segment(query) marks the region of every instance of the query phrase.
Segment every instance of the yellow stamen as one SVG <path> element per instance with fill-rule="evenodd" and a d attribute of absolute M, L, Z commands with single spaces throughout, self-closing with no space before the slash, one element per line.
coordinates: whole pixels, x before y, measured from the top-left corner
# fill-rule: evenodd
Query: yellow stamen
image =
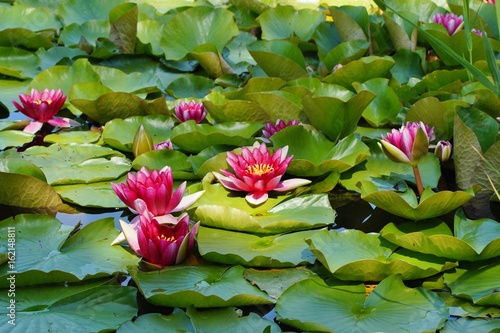
<path fill-rule="evenodd" d="M 43 101 L 39 99 L 37 100 L 35 100 L 34 103 L 38 105 L 42 104 Z M 46 100 L 45 102 L 50 105 L 52 102 L 52 100 L 48 99 L 50 100 Z"/>
<path fill-rule="evenodd" d="M 265 174 L 267 174 L 274 170 L 273 166 L 269 164 L 263 164 L 259 163 L 261 164 L 256 164 L 247 166 L 246 171 L 248 173 L 252 175 L 256 175 L 261 176 Z"/>

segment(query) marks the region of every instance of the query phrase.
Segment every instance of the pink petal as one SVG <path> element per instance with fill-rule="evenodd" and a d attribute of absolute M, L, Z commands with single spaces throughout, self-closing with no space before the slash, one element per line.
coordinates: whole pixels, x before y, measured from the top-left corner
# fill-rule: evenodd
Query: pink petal
<path fill-rule="evenodd" d="M 182 211 L 186 209 L 192 205 L 203 195 L 205 191 L 204 190 L 188 195 L 184 196 L 180 202 L 175 209 L 172 210 L 172 212 L 177 212 Z"/>
<path fill-rule="evenodd" d="M 275 191 L 279 191 L 281 192 L 291 190 L 308 184 L 312 182 L 311 181 L 306 179 L 295 178 L 293 179 L 288 179 L 283 181 L 277 185 L 274 189 Z"/>
<path fill-rule="evenodd" d="M 47 122 L 51 125 L 57 127 L 71 127 L 71 123 L 69 118 L 53 117 L 53 118 L 48 120 Z"/>
<path fill-rule="evenodd" d="M 23 130 L 25 132 L 33 134 L 37 132 L 42 128 L 43 124 L 42 122 L 34 121 L 30 122 Z"/>
<path fill-rule="evenodd" d="M 255 206 L 259 205 L 265 202 L 268 198 L 268 193 L 266 192 L 251 192 L 253 193 L 249 193 L 245 198 L 248 203 Z"/>
<path fill-rule="evenodd" d="M 139 254 L 140 253 L 140 249 L 138 240 L 137 231 L 127 223 L 121 220 L 120 221 L 120 225 L 122 229 L 124 235 L 129 245 L 134 251 L 135 252 Z"/>

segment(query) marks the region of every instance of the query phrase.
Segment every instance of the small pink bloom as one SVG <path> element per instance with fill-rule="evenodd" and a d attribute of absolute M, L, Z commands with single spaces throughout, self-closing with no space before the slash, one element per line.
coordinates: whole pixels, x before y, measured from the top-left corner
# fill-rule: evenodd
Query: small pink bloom
<path fill-rule="evenodd" d="M 173 218 L 169 213 L 182 211 L 192 205 L 205 192 L 201 191 L 190 195 L 183 196 L 186 186 L 186 182 L 183 182 L 173 193 L 173 179 L 171 167 L 166 166 L 160 171 L 156 170 L 150 171 L 144 167 L 139 170 L 136 174 L 128 173 L 126 183 L 117 184 L 111 183 L 113 189 L 117 195 L 133 212 L 142 211 L 142 209 L 138 206 L 143 205 L 155 218 L 160 219 L 163 217 L 169 221 Z"/>
<path fill-rule="evenodd" d="M 470 30 L 477 35 L 481 37 L 482 37 L 483 34 L 481 30 L 475 29 Z"/>
<path fill-rule="evenodd" d="M 437 143 L 434 153 L 439 159 L 442 163 L 448 161 L 451 156 L 452 148 L 452 147 L 451 143 L 447 141 L 442 140 Z"/>
<path fill-rule="evenodd" d="M 445 14 L 439 13 L 434 16 L 432 20 L 434 23 L 438 23 L 444 26 L 450 36 L 456 33 L 456 32 L 462 28 L 463 24 L 463 17 L 452 13 L 447 13 Z"/>
<path fill-rule="evenodd" d="M 486 0 L 486 2 L 491 4 L 495 5 L 495 0 Z"/>
<path fill-rule="evenodd" d="M 234 171 L 235 175 L 226 170 L 220 170 L 222 174 L 212 172 L 215 176 L 224 187 L 230 190 L 248 192 L 246 198 L 247 202 L 253 205 L 259 205 L 265 202 L 268 198 L 268 191 L 287 191 L 310 183 L 310 181 L 305 179 L 292 179 L 280 181 L 293 157 L 291 156 L 287 157 L 288 146 L 276 150 L 272 156 L 269 152 L 267 146 L 263 143 L 260 144 L 256 143 L 252 148 L 243 147 L 240 155 L 230 152 L 227 153 L 227 161 Z"/>
<path fill-rule="evenodd" d="M 170 265 L 178 264 L 185 260 L 186 257 L 193 247 L 195 242 L 194 237 L 198 229 L 199 223 L 195 224 L 190 232 L 189 228 L 190 220 L 187 214 L 182 215 L 174 226 L 160 223 L 154 218 L 150 212 L 146 211 L 139 216 L 140 221 L 138 227 L 134 228 L 122 221 L 120 221 L 121 226 L 126 239 L 132 249 L 146 261 L 160 268 Z"/>
<path fill-rule="evenodd" d="M 166 140 L 168 141 L 161 142 L 157 144 L 154 144 L 154 150 L 160 150 L 167 149 L 172 150 L 174 149 L 173 146 L 172 142 L 170 140 Z"/>
<path fill-rule="evenodd" d="M 287 123 L 280 119 L 278 119 L 275 123 L 275 124 L 271 123 L 267 123 L 264 128 L 263 131 L 263 135 L 268 139 L 273 135 L 278 132 L 289 126 L 293 126 L 300 125 L 300 122 L 296 120 L 292 120 Z"/>
<path fill-rule="evenodd" d="M 386 137 L 382 136 L 381 147 L 388 158 L 395 162 L 408 164 L 411 165 L 416 165 L 420 160 L 428 152 L 429 146 L 429 142 L 435 139 L 434 128 L 427 125 L 421 122 L 410 122 L 405 126 L 403 125 L 399 130 L 393 129 Z"/>
<path fill-rule="evenodd" d="M 58 91 L 45 89 L 41 92 L 32 88 L 30 96 L 23 93 L 18 96 L 22 104 L 21 105 L 15 101 L 12 101 L 16 108 L 25 115 L 32 119 L 29 125 L 24 128 L 24 131 L 30 133 L 34 133 L 41 129 L 44 123 L 48 123 L 53 126 L 58 127 L 69 127 L 78 123 L 67 118 L 55 117 L 56 115 L 64 104 L 66 98 L 60 89 Z"/>
<path fill-rule="evenodd" d="M 195 120 L 197 124 L 202 122 L 206 118 L 207 112 L 203 104 L 195 101 L 191 101 L 188 103 L 184 102 L 180 102 L 179 104 L 175 106 L 175 114 L 179 121 L 184 122 L 190 120 Z"/>

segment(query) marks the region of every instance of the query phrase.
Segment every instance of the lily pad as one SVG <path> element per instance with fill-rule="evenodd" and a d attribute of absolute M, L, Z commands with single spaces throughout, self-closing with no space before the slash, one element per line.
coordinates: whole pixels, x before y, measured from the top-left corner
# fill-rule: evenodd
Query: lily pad
<path fill-rule="evenodd" d="M 141 315 L 133 321 L 131 320 L 124 323 L 117 329 L 116 333 L 134 333 L 141 331 L 152 333 L 177 333 L 181 330 L 188 332 L 192 332 L 194 329 L 193 325 L 185 312 L 179 308 L 175 308 L 171 314 L 167 315 L 163 315 L 159 313 L 149 313 Z"/>
<path fill-rule="evenodd" d="M 369 156 L 369 148 L 352 134 L 335 144 L 327 139 L 321 132 L 309 130 L 301 126 L 290 126 L 273 135 L 270 139 L 275 147 L 289 146 L 288 154 L 294 156 L 286 172 L 293 175 L 305 177 L 318 176 L 328 173 L 335 172 L 341 173 L 360 163 Z"/>
<path fill-rule="evenodd" d="M 396 225 L 391 222 L 383 228 L 380 233 L 383 237 L 393 243 L 413 251 L 430 254 L 451 259 L 471 261 L 490 259 L 495 257 L 500 256 L 500 224 L 492 219 L 468 220 L 463 212 L 460 208 L 455 215 L 454 225 L 455 231 L 455 238 L 445 222 L 441 222 L 438 220 L 428 221 L 424 223 L 420 223 L 410 222 Z"/>
<path fill-rule="evenodd" d="M 264 108 L 257 103 L 249 100 L 233 100 L 229 99 L 224 95 L 218 92 L 213 92 L 205 97 L 204 104 L 208 112 L 213 118 L 213 119 L 219 123 L 228 122 L 241 122 L 245 121 L 266 123 L 271 121 L 270 115 L 266 111 Z"/>
<path fill-rule="evenodd" d="M 261 234 L 275 234 L 294 231 L 312 229 L 329 225 L 334 223 L 335 216 L 335 212 L 331 207 L 326 194 L 315 194 L 313 195 L 305 195 L 282 202 L 267 211 L 260 209 L 252 214 L 246 211 L 230 206 L 224 206 L 212 204 L 210 205 L 203 204 L 198 206 L 195 212 L 196 219 L 200 220 L 202 225 L 205 226 L 229 230 Z"/>
<path fill-rule="evenodd" d="M 137 265 L 139 258 L 118 246 L 110 246 L 110 242 L 120 234 L 115 227 L 113 218 L 102 219 L 89 224 L 70 237 L 74 227 L 61 224 L 57 219 L 44 215 L 34 215 L 26 214 L 6 219 L 0 222 L 2 244 L 7 244 L 8 228 L 15 228 L 15 250 L 16 259 L 13 267 L 6 263 L 0 266 L 0 287 L 5 288 L 10 281 L 6 280 L 12 270 L 16 270 L 16 286 L 52 283 L 75 282 L 80 280 L 98 278 L 126 271 L 126 265 Z M 7 246 L 2 246 L 1 252 L 8 253 Z"/>
<path fill-rule="evenodd" d="M 182 149 L 193 153 L 197 153 L 210 146 L 223 144 L 237 146 L 250 146 L 255 142 L 254 134 L 264 126 L 259 123 L 230 122 L 213 125 L 205 124 L 198 124 L 193 120 L 179 124 L 171 131 L 171 141 Z"/>
<path fill-rule="evenodd" d="M 497 332 L 500 328 L 500 320 L 497 318 L 485 320 L 479 319 L 459 318 L 456 320 L 452 320 L 446 322 L 442 330 L 439 331 L 442 333 L 462 333 L 466 332 L 485 333 L 492 333 Z"/>
<path fill-rule="evenodd" d="M 116 326 L 121 324 L 137 313 L 136 294 L 136 289 L 132 287 L 109 285 L 96 286 L 92 283 L 89 287 L 85 285 L 65 286 L 48 286 L 32 288 L 15 288 L 15 314 L 14 325 L 6 319 L 0 323 L 0 331 L 18 333 L 30 332 L 35 327 L 49 328 L 55 332 L 62 332 L 69 331 L 77 333 L 96 332 L 114 330 Z M 0 303 L 3 309 L 8 307 L 10 301 L 7 297 L 7 292 L 0 296 Z M 44 295 L 44 299 L 39 299 L 38 295 Z M 33 305 L 23 307 L 26 303 Z M 38 302 L 33 302 L 34 297 Z"/>
<path fill-rule="evenodd" d="M 433 332 L 442 327 L 448 316 L 448 308 L 438 296 L 423 288 L 409 288 L 404 285 L 399 275 L 392 275 L 385 279 L 366 297 L 364 284 L 350 285 L 341 285 L 328 286 L 310 279 L 299 282 L 286 290 L 278 300 L 276 307 L 277 319 L 302 331 L 309 331 L 347 333 L 382 332 L 390 332 L 397 331 L 413 333 L 419 333 L 424 331 Z"/>
<path fill-rule="evenodd" d="M 445 214 L 458 208 L 474 197 L 475 192 L 472 188 L 465 191 L 442 191 L 435 193 L 431 188 L 427 187 L 424 191 L 419 202 L 414 191 L 408 187 L 404 192 L 399 192 L 388 190 L 380 190 L 373 182 L 367 181 L 362 181 L 359 185 L 362 191 L 361 198 L 390 213 L 408 219 L 418 221 L 437 217 Z"/>
<path fill-rule="evenodd" d="M 337 278 L 348 281 L 380 281 L 393 274 L 399 274 L 405 280 L 425 278 L 457 266 L 457 264 L 435 256 L 422 254 L 404 249 L 397 249 L 398 246 L 389 242 L 376 233 L 370 233 L 366 234 L 358 230 L 345 230 L 340 232 L 333 230 L 323 230 L 318 232 L 306 241 L 320 262 Z"/>
<path fill-rule="evenodd" d="M 35 135 L 33 134 L 17 130 L 4 130 L 0 132 L 0 150 L 3 150 L 9 147 L 19 147 L 25 144 L 30 142 L 34 139 Z"/>
<path fill-rule="evenodd" d="M 237 264 L 246 266 L 261 267 L 270 267 L 274 268 L 283 267 L 291 267 L 308 264 L 312 264 L 316 259 L 309 249 L 304 239 L 313 235 L 316 231 L 295 232 L 282 235 L 260 236 L 200 226 L 197 235 L 197 242 L 199 251 L 203 258 L 213 262 L 228 264 Z"/>
<path fill-rule="evenodd" d="M 60 196 L 64 201 L 70 203 L 85 207 L 112 208 L 125 208 L 126 206 L 118 197 L 112 188 L 110 180 L 105 182 L 98 182 L 87 184 L 79 184 L 57 185 L 52 187 Z M 114 180 L 112 181 L 118 183 L 125 181 L 124 176 L 120 179 Z"/>
<path fill-rule="evenodd" d="M 166 267 L 158 271 L 144 272 L 132 267 L 129 272 L 141 292 L 149 302 L 156 305 L 186 308 L 192 306 L 199 308 L 237 306 L 261 304 L 270 304 L 274 302 L 268 295 L 262 292 L 244 279 L 243 274 L 245 269 L 241 266 L 206 266 L 177 265 Z"/>

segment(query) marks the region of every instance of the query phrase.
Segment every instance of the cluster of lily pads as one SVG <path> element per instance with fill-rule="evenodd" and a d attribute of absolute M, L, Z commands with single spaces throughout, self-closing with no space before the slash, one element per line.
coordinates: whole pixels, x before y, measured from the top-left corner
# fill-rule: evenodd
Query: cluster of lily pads
<path fill-rule="evenodd" d="M 495 1 L 379 1 L 367 6 L 302 4 L 298 2 L 245 0 L 217 1 L 126 1 L 17 0 L 0 6 L 0 115 L 0 223 L 0 303 L 2 332 L 30 332 L 42 328 L 57 332 L 144 331 L 270 332 L 293 331 L 338 332 L 489 332 L 499 328 L 500 225 L 489 207 L 498 199 L 499 169 L 500 78 L 495 57 L 500 52 L 498 16 Z M 342 213 L 346 205 L 358 211 L 363 203 L 369 203 L 370 216 L 384 210 L 381 226 L 374 230 L 368 217 L 361 228 Z M 67 224 L 64 215 L 120 211 L 120 218 L 98 218 L 82 226 Z"/>

